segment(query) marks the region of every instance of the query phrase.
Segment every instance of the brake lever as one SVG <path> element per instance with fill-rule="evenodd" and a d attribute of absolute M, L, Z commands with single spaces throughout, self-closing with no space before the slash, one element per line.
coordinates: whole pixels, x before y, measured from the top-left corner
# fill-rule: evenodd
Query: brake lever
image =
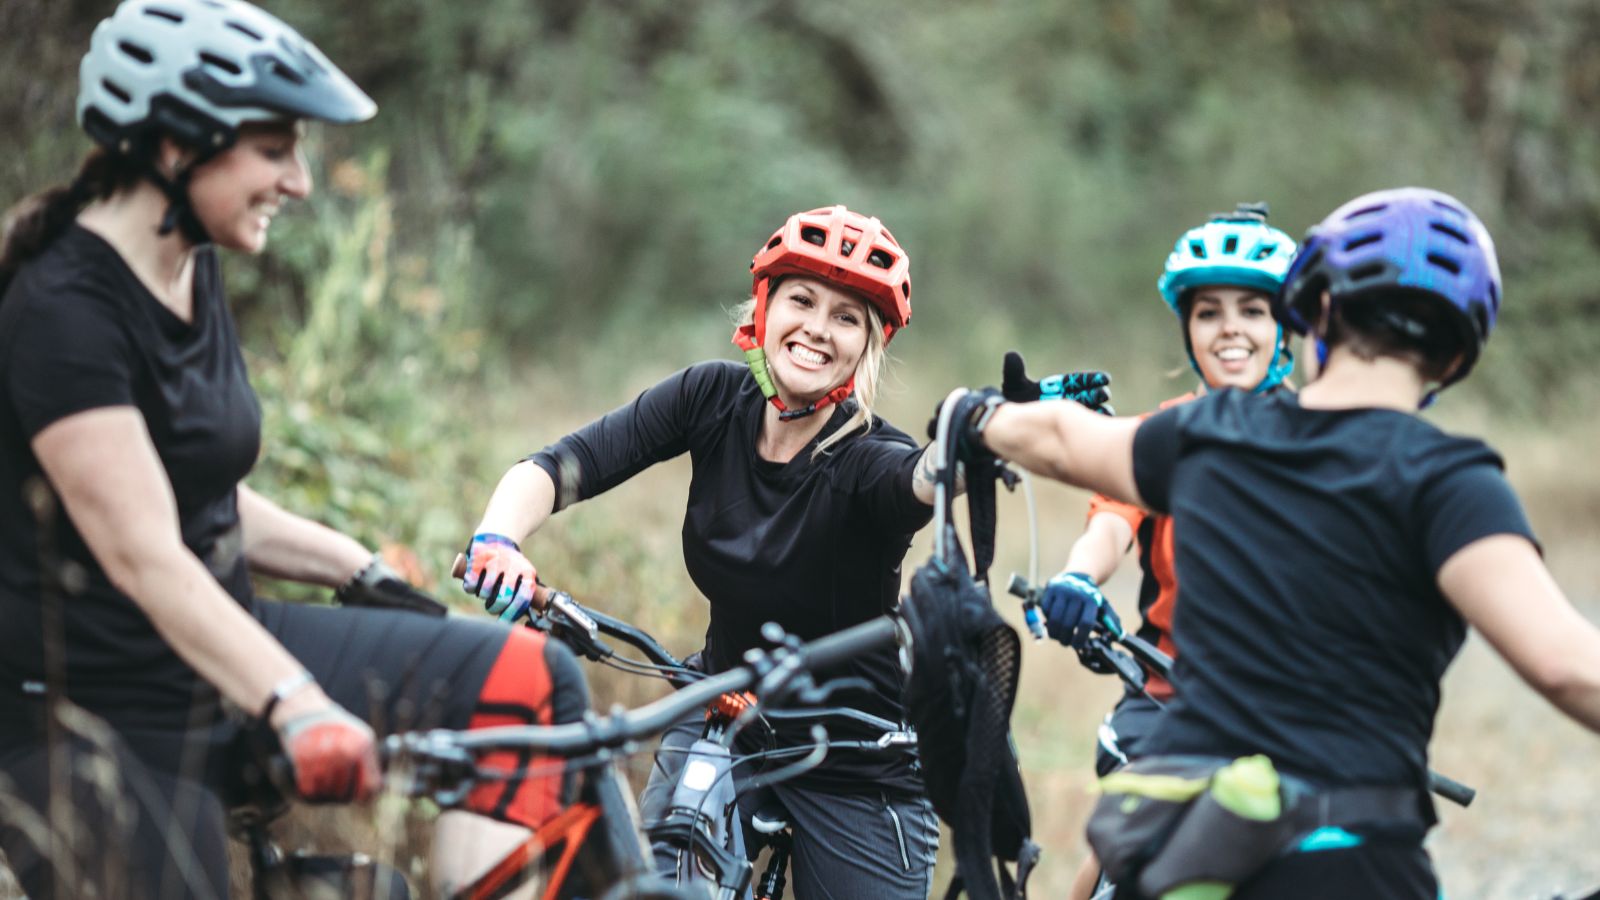
<path fill-rule="evenodd" d="M 1113 648 L 1099 635 L 1094 635 L 1089 638 L 1082 654 L 1101 663 L 1131 687 L 1138 691 L 1143 691 L 1145 684 L 1145 674 L 1143 669 L 1132 657 Z"/>
<path fill-rule="evenodd" d="M 446 729 L 420 733 L 392 734 L 385 739 L 383 746 L 385 761 L 405 760 L 411 766 L 400 792 L 407 796 L 427 796 L 442 808 L 451 808 L 463 802 L 475 785 L 477 777 L 476 761 L 470 753 L 449 739 L 455 734 Z"/>
<path fill-rule="evenodd" d="M 569 620 L 570 624 L 582 630 L 591 642 L 601 644 L 598 638 L 598 626 L 595 620 L 566 592 L 551 588 L 547 594 L 547 606 L 559 612 Z"/>

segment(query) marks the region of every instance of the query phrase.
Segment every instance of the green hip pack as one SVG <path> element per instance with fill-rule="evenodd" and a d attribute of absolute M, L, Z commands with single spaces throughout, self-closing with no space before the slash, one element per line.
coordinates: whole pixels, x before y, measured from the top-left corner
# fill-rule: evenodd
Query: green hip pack
<path fill-rule="evenodd" d="M 1136 886 L 1140 896 L 1165 900 L 1222 900 L 1303 835 L 1325 826 L 1400 826 L 1420 837 L 1435 820 L 1427 793 L 1406 787 L 1362 787 L 1319 790 L 1301 780 L 1279 774 L 1268 757 L 1257 755 L 1235 759 L 1201 756 L 1157 756 L 1138 760 L 1100 780 L 1101 795 L 1088 821 L 1088 838 L 1109 878 L 1115 883 Z"/>

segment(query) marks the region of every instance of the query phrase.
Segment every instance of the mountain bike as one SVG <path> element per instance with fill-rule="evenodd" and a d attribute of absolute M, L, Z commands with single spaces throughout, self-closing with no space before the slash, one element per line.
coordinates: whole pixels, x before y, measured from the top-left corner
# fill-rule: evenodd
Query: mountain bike
<path fill-rule="evenodd" d="M 749 831 L 741 824 L 737 800 L 743 794 L 759 794 L 768 786 L 801 775 L 821 762 L 827 752 L 842 749 L 883 753 L 912 753 L 916 747 L 916 735 L 899 724 L 849 707 L 823 705 L 843 681 L 818 686 L 801 673 L 789 690 L 798 707 L 777 709 L 769 696 L 747 692 L 721 694 L 708 703 L 699 737 L 689 747 L 664 749 L 660 752 L 682 752 L 684 761 L 671 785 L 671 801 L 664 817 L 643 823 L 659 873 L 676 885 L 704 885 L 720 900 L 751 897 L 755 900 L 777 900 L 783 896 L 793 835 L 785 814 L 776 803 L 761 804 L 751 817 Z M 662 677 L 680 690 L 704 681 L 707 675 L 676 658 L 648 633 L 620 620 L 581 605 L 562 591 L 541 587 L 545 610 L 533 614 L 528 625 L 550 633 L 586 659 L 635 674 Z M 782 723 L 812 726 L 809 745 L 734 756 L 734 739 L 749 726 L 767 730 Z M 790 760 L 782 768 L 752 775 L 735 788 L 734 768 L 760 760 Z M 831 722 L 877 735 L 873 739 L 831 740 L 823 726 Z M 762 634 L 772 645 L 796 651 L 801 644 L 770 622 Z M 643 660 L 618 655 L 600 635 L 624 642 L 643 654 Z M 762 848 L 770 849 L 767 862 L 751 893 L 754 868 L 750 861 Z M 758 842 L 747 848 L 747 834 Z"/>
<path fill-rule="evenodd" d="M 476 880 L 450 894 L 451 900 L 490 900 L 541 878 L 543 900 L 598 898 L 605 900 L 705 900 L 706 890 L 679 887 L 657 876 L 641 839 L 637 813 L 612 774 L 612 761 L 641 749 L 641 743 L 661 733 L 693 710 L 708 707 L 724 695 L 751 692 L 773 707 L 830 689 L 813 681 L 810 672 L 835 666 L 862 653 L 910 640 L 896 619 L 884 616 L 807 644 L 786 639 L 770 650 L 751 650 L 743 665 L 714 676 L 702 676 L 668 696 L 631 711 L 619 710 L 603 716 L 592 713 L 581 722 L 544 726 L 504 726 L 464 731 L 436 730 L 391 734 L 380 746 L 387 787 L 405 796 L 428 798 L 445 810 L 460 804 L 476 784 L 525 778 L 535 774 L 526 766 L 514 771 L 485 768 L 476 760 L 485 753 L 510 750 L 559 759 L 559 766 L 584 773 L 577 800 Z M 272 843 L 266 828 L 286 803 L 268 797 L 248 806 L 234 820 L 251 849 L 253 897 L 348 896 L 408 898 L 409 890 L 398 874 L 357 854 L 348 856 L 285 855 Z M 711 845 L 701 838 L 694 851 Z"/>

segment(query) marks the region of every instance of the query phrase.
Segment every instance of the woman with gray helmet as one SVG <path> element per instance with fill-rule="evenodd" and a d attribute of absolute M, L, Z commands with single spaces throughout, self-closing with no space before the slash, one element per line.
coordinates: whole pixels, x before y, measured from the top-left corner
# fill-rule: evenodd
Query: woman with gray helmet
<path fill-rule="evenodd" d="M 358 122 L 375 114 L 375 103 L 311 44 L 278 19 L 240 0 L 127 0 L 96 29 L 80 70 L 79 120 L 98 145 L 71 183 L 24 200 L 7 218 L 0 270 L 0 618 L 0 845 L 30 896 L 40 898 L 116 890 L 133 897 L 224 896 L 228 889 L 222 810 L 244 786 L 252 738 L 277 743 L 292 767 L 288 785 L 309 802 L 342 802 L 370 795 L 378 783 L 373 727 L 463 726 L 574 720 L 588 705 L 581 674 L 565 649 L 530 630 L 406 611 L 278 605 L 252 596 L 251 572 L 337 588 L 347 606 L 436 607 L 350 538 L 284 510 L 242 484 L 259 454 L 261 418 L 223 294 L 216 248 L 259 253 L 278 210 L 313 187 L 300 145 L 301 121 Z M 481 853 L 520 837 L 559 811 L 571 786 L 555 775 L 478 790 L 465 806 L 502 819 L 451 813 Z M 471 860 L 459 855 L 434 868 L 441 882 L 471 875 Z"/>

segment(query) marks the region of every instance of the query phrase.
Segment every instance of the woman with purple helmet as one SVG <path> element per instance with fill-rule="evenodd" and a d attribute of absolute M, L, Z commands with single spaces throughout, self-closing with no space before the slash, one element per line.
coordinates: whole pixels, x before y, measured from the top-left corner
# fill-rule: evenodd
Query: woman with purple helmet
<path fill-rule="evenodd" d="M 1146 742 L 1147 764 L 1180 777 L 1175 782 L 1108 775 L 1105 792 L 1141 802 L 1101 803 L 1090 825 L 1091 842 L 1127 895 L 1161 897 L 1177 887 L 1211 885 L 1210 897 L 1437 897 L 1440 887 L 1421 839 L 1436 820 L 1426 789 L 1428 752 L 1444 671 L 1474 626 L 1532 687 L 1572 718 L 1600 732 L 1600 630 L 1573 609 L 1543 564 L 1538 544 L 1495 452 L 1481 441 L 1447 434 L 1414 413 L 1473 369 L 1500 310 L 1501 283 L 1493 242 L 1479 219 L 1458 200 L 1436 191 L 1408 188 L 1367 194 L 1347 203 L 1310 230 L 1274 304 L 1275 315 L 1314 344 L 1309 384 L 1298 393 L 1217 392 L 1141 421 L 1100 417 L 1066 404 L 1008 404 L 990 392 L 968 394 L 956 411 L 967 442 L 1038 472 L 1171 515 L 1179 532 L 1176 696 Z M 1165 843 L 1139 844 L 1119 816 L 1164 805 L 1172 811 Z M 1248 786 L 1210 776 L 1231 761 L 1252 756 Z"/>

